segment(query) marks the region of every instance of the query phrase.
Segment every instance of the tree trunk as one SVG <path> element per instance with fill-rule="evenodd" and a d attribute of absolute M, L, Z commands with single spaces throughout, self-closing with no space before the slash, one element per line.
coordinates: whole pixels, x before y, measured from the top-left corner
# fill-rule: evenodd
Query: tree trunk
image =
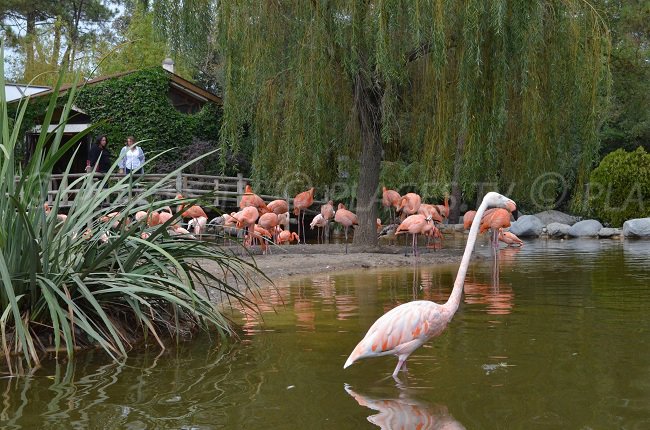
<path fill-rule="evenodd" d="M 26 13 L 26 44 L 25 48 L 26 52 L 25 68 L 23 78 L 28 83 L 34 76 L 36 74 L 34 69 L 35 65 L 35 50 L 36 28 L 36 13 Z"/>
<path fill-rule="evenodd" d="M 451 197 L 449 219 L 449 224 L 455 224 L 459 222 L 461 199 L 461 191 L 460 180 L 464 146 L 465 142 L 465 136 L 459 136 L 458 138 L 453 168 L 453 172 L 451 188 Z"/>
<path fill-rule="evenodd" d="M 50 64 L 55 68 L 58 69 L 59 65 L 59 61 L 61 45 L 61 24 L 62 26 L 61 18 L 57 16 L 55 22 L 54 27 L 53 46 L 52 59 Z"/>
<path fill-rule="evenodd" d="M 372 82 L 365 82 L 360 71 L 355 78 L 354 87 L 355 103 L 360 129 L 362 149 L 359 160 L 360 165 L 356 212 L 358 217 L 359 224 L 354 233 L 354 245 L 373 246 L 377 244 L 376 220 L 377 216 L 377 192 L 378 188 L 382 154 L 381 135 L 381 90 L 373 86 Z"/>

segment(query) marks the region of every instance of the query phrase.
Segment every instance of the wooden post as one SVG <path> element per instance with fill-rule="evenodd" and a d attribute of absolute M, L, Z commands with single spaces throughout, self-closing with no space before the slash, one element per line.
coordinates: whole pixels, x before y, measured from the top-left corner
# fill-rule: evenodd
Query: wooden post
<path fill-rule="evenodd" d="M 189 190 L 188 179 L 187 174 L 183 174 L 182 177 L 182 188 L 185 192 L 189 192 Z"/>
<path fill-rule="evenodd" d="M 287 202 L 289 209 L 287 213 L 287 217 L 288 229 L 291 230 L 291 206 L 290 199 L 288 195 L 289 194 L 285 192 L 283 196 L 284 200 Z"/>
<path fill-rule="evenodd" d="M 182 173 L 183 172 L 179 171 L 176 176 L 176 187 L 177 193 L 182 193 L 182 184 L 183 186 L 182 179 Z"/>
<path fill-rule="evenodd" d="M 242 195 L 243 195 L 245 187 L 245 181 L 243 180 L 243 176 L 241 173 L 237 173 L 237 196 L 236 203 L 238 208 L 239 206 Z"/>
<path fill-rule="evenodd" d="M 214 201 L 214 206 L 218 208 L 219 208 L 220 204 L 219 191 L 219 181 L 218 179 L 214 179 L 214 190 L 215 194 Z"/>

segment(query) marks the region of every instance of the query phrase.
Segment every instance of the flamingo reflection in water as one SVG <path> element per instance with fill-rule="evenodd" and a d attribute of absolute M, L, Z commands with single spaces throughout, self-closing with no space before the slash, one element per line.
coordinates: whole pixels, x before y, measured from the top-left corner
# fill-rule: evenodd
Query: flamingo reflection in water
<path fill-rule="evenodd" d="M 514 306 L 514 293 L 510 285 L 502 286 L 493 286 L 477 282 L 467 281 L 464 286 L 465 294 L 465 304 L 482 304 L 487 306 L 486 313 L 490 315 L 506 315 L 511 313 Z"/>
<path fill-rule="evenodd" d="M 401 391 L 399 397 L 394 399 L 375 399 L 355 392 L 346 384 L 345 389 L 360 405 L 379 412 L 378 414 L 368 416 L 366 420 L 384 430 L 395 429 L 419 429 L 424 430 L 465 429 L 449 412 L 446 406 L 440 405 L 433 405 L 409 398 L 405 391 Z"/>
<path fill-rule="evenodd" d="M 516 255 L 521 251 L 521 247 L 506 247 L 508 248 L 500 249 L 496 250 L 495 256 L 495 260 L 493 265 L 492 274 L 492 284 L 494 288 L 498 291 L 500 282 L 500 269 L 502 266 L 505 267 L 513 264 L 516 260 Z"/>

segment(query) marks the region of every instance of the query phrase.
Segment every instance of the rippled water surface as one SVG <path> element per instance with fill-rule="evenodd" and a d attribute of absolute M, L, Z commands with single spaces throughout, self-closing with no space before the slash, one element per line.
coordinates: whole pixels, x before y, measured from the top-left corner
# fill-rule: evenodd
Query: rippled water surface
<path fill-rule="evenodd" d="M 457 267 L 414 266 L 400 269 L 321 275 L 284 281 L 263 292 L 262 316 L 235 312 L 244 327 L 241 342 L 219 347 L 206 336 L 159 355 L 157 349 L 133 355 L 124 366 L 111 363 L 99 354 L 84 354 L 72 363 L 48 364 L 33 377 L 0 379 L 0 427 L 28 429 L 52 428 L 179 429 L 257 428 L 284 429 L 443 428 L 650 429 L 650 242 L 586 241 L 529 241 L 523 249 L 500 249 L 499 280 L 495 281 L 489 248 L 477 246 L 478 256 L 467 277 L 463 302 L 446 332 L 415 352 L 408 361 L 408 371 L 396 381 L 389 377 L 396 363 L 394 356 L 363 360 L 343 371 L 344 360 L 376 319 L 395 305 L 418 298 L 444 302 L 448 297 Z"/>

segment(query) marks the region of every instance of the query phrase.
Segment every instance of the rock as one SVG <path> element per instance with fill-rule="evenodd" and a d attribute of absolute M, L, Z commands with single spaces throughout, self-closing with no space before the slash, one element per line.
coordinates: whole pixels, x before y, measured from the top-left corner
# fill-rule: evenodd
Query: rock
<path fill-rule="evenodd" d="M 598 237 L 608 238 L 616 236 L 620 236 L 622 234 L 622 230 L 618 228 L 609 228 L 603 227 L 598 233 Z"/>
<path fill-rule="evenodd" d="M 555 222 L 546 225 L 547 234 L 551 237 L 554 237 L 558 238 L 567 236 L 571 225 Z"/>
<path fill-rule="evenodd" d="M 579 217 L 574 216 L 555 210 L 547 210 L 534 215 L 541 220 L 544 225 L 555 223 L 565 224 L 570 226 L 574 224 L 579 221 Z"/>
<path fill-rule="evenodd" d="M 585 221 L 580 221 L 571 226 L 568 232 L 568 235 L 574 237 L 597 237 L 598 233 L 603 227 L 599 221 L 595 220 L 583 220 Z"/>
<path fill-rule="evenodd" d="M 522 215 L 517 221 L 513 222 L 509 230 L 512 233 L 520 237 L 535 237 L 540 235 L 544 226 L 543 222 L 540 219 L 533 215 Z"/>
<path fill-rule="evenodd" d="M 628 220 L 623 224 L 623 235 L 626 237 L 643 237 L 647 238 L 650 237 L 650 217 L 648 218 L 640 218 Z"/>

